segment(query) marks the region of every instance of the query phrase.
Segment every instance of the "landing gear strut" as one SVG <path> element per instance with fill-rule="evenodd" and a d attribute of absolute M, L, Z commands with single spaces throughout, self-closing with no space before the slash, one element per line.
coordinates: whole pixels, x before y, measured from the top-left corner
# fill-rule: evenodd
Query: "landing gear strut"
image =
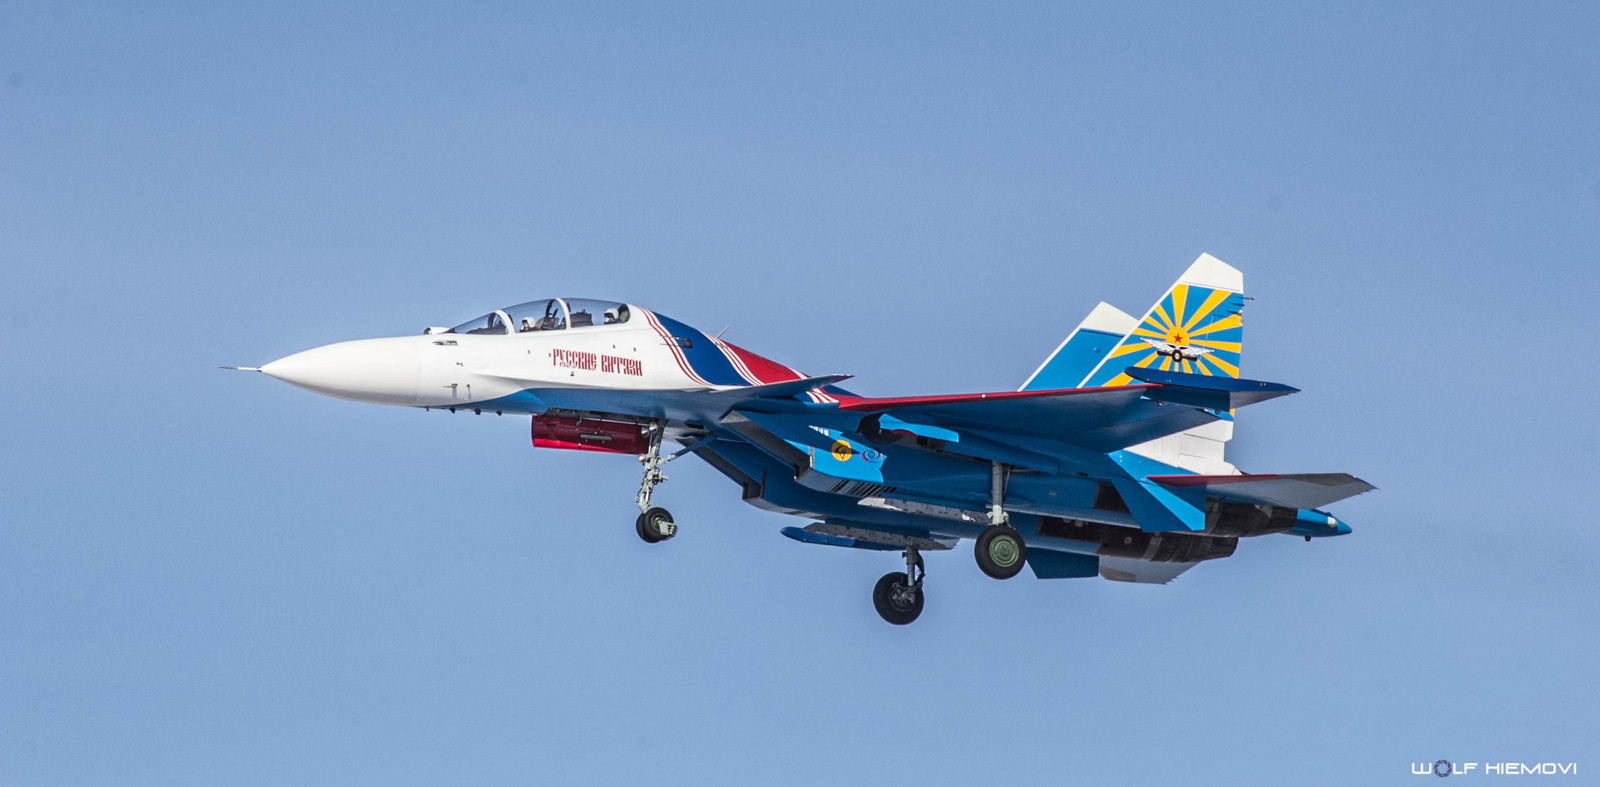
<path fill-rule="evenodd" d="M 908 547 L 904 553 L 907 568 L 906 572 L 895 572 L 884 575 L 876 584 L 873 591 L 873 601 L 875 609 L 884 620 L 895 625 L 906 625 L 916 620 L 923 608 L 924 598 L 922 587 L 925 571 L 922 559 L 915 547 Z"/>
<path fill-rule="evenodd" d="M 1026 547 L 1020 535 L 1009 523 L 1009 517 L 1004 509 L 1005 468 L 998 461 L 991 464 L 991 489 L 988 516 L 990 525 L 979 534 L 975 544 L 975 559 L 983 573 L 995 579 L 1007 579 L 1015 576 L 1022 570 L 1026 557 Z"/>
<path fill-rule="evenodd" d="M 664 430 L 662 423 L 652 423 L 649 427 L 647 452 L 639 457 L 644 469 L 636 502 L 641 512 L 636 521 L 636 531 L 640 538 L 648 543 L 655 543 L 672 538 L 678 530 L 671 515 L 666 509 L 650 505 L 654 486 L 669 479 L 659 468 L 673 457 L 662 459 L 660 448 Z"/>

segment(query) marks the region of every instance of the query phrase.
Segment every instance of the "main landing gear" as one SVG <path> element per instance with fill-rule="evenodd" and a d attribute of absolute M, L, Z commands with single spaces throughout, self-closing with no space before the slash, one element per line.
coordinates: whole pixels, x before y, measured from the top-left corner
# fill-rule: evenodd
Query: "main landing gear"
<path fill-rule="evenodd" d="M 981 532 L 975 542 L 975 557 L 980 570 L 994 579 L 1008 579 L 1017 575 L 1023 567 L 1026 557 L 1026 547 L 1019 533 L 1011 526 L 1003 505 L 1004 501 L 1005 471 L 1001 463 L 995 462 L 991 464 L 991 483 L 990 506 L 988 514 L 990 525 Z"/>
<path fill-rule="evenodd" d="M 990 505 L 988 511 L 989 526 L 980 532 L 976 540 L 975 556 L 980 569 L 991 578 L 1006 579 L 1017 576 L 1026 561 L 1026 546 L 1020 533 L 1011 526 L 1004 505 L 1004 495 L 1006 468 L 996 461 L 991 466 Z M 886 574 L 876 584 L 873 591 L 874 608 L 884 620 L 895 625 L 906 625 L 917 619 L 924 605 L 923 584 L 925 573 L 922 559 L 918 551 L 919 542 L 926 548 L 948 548 L 948 546 L 924 539 L 908 539 L 905 546 L 906 571 Z"/>
<path fill-rule="evenodd" d="M 895 625 L 906 625 L 917 619 L 923 609 L 924 597 L 922 588 L 925 571 L 923 561 L 916 547 L 908 546 L 904 552 L 907 568 L 906 572 L 895 572 L 884 575 L 875 585 L 872 596 L 875 609 L 884 620 Z"/>
<path fill-rule="evenodd" d="M 655 485 L 669 480 L 659 468 L 673 457 L 662 458 L 660 449 L 664 425 L 654 422 L 649 428 L 647 452 L 639 457 L 644 469 L 636 502 L 641 512 L 636 521 L 636 531 L 640 538 L 648 543 L 656 543 L 672 538 L 678 531 L 671 514 L 664 508 L 651 506 L 652 493 Z"/>

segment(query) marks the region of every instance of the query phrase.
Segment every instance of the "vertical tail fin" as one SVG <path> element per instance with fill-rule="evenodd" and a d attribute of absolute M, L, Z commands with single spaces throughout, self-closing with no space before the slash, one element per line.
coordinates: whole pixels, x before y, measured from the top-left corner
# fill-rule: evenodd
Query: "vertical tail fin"
<path fill-rule="evenodd" d="M 1123 369 L 1138 367 L 1238 378 L 1242 344 L 1241 313 L 1244 301 L 1242 273 L 1208 254 L 1202 254 L 1084 379 L 1081 387 L 1129 385 L 1133 381 Z"/>
<path fill-rule="evenodd" d="M 1018 389 L 1024 391 L 1073 388 L 1078 386 L 1118 343 L 1137 327 L 1138 319 L 1102 301 L 1091 312 Z"/>
<path fill-rule="evenodd" d="M 1208 254 L 1202 254 L 1179 278 L 1177 282 L 1115 344 L 1096 367 L 1084 377 L 1079 387 L 1127 385 L 1134 381 L 1123 371 L 1131 366 L 1238 378 L 1242 346 L 1243 275 L 1236 269 Z M 1229 413 L 1218 421 L 1132 447 L 1128 451 L 1172 466 L 1203 474 L 1226 475 L 1238 472 L 1224 457 L 1226 442 L 1232 438 L 1234 424 Z"/>

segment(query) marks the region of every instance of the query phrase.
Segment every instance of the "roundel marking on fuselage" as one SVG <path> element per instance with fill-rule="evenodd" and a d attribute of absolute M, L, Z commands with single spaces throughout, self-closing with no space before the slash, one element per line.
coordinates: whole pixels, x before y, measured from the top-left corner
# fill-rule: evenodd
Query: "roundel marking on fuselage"
<path fill-rule="evenodd" d="M 848 442 L 842 439 L 838 439 L 831 445 L 831 453 L 834 458 L 842 463 L 850 460 L 855 452 Z"/>

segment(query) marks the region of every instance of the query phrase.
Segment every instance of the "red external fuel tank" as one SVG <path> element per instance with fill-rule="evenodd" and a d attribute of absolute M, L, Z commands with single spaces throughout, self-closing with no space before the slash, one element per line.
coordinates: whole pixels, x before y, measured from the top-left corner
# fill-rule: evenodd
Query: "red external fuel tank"
<path fill-rule="evenodd" d="M 645 453 L 649 448 L 644 426 L 640 424 L 599 419 L 542 415 L 532 417 L 532 442 L 535 447 L 593 451 L 636 455 Z"/>

